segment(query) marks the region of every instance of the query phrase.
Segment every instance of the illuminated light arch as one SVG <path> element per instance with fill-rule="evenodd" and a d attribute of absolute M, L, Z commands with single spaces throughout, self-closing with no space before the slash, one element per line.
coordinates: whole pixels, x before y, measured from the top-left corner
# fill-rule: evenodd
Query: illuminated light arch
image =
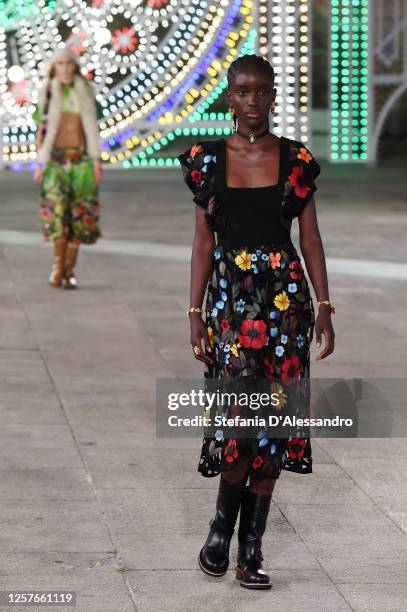
<path fill-rule="evenodd" d="M 14 27 L 0 28 L 0 94 L 4 103 L 0 120 L 3 125 L 3 162 L 15 166 L 35 160 L 35 127 L 31 121 L 31 113 L 38 98 L 38 88 L 44 68 L 44 60 L 50 57 L 55 47 L 73 35 L 72 42 L 80 57 L 83 73 L 93 80 L 104 116 L 100 123 L 104 161 L 123 167 L 177 165 L 179 160 L 165 156 L 165 147 L 181 135 L 221 135 L 230 133 L 230 117 L 228 113 L 211 113 L 211 107 L 225 90 L 227 68 L 239 53 L 258 52 L 268 56 L 276 67 L 276 84 L 279 89 L 275 119 L 275 131 L 307 141 L 309 137 L 310 82 L 309 37 L 309 0 L 276 0 L 272 2 L 244 0 L 170 0 L 164 4 L 147 0 L 60 0 L 52 3 L 40 0 L 41 14 L 30 10 L 23 16 L 15 16 Z M 10 49 L 10 40 L 16 49 L 13 76 L 18 82 L 10 84 L 9 65 L 2 61 Z M 279 49 L 266 46 L 271 36 L 275 41 L 278 33 L 281 39 Z M 30 9 L 34 3 L 19 1 Z M 23 80 L 18 70 L 23 69 Z"/>

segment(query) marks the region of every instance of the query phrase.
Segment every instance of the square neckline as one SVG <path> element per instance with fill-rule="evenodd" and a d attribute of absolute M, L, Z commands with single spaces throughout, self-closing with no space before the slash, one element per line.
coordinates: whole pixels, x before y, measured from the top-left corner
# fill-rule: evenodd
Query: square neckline
<path fill-rule="evenodd" d="M 282 182 L 282 175 L 284 152 L 283 142 L 286 138 L 283 136 L 279 136 L 279 146 L 278 179 L 276 184 L 270 185 L 250 187 L 231 186 L 227 185 L 227 148 L 226 139 L 224 138 L 221 139 L 222 145 L 222 162 L 221 166 L 222 180 L 222 185 L 225 189 L 230 190 L 253 190 L 270 189 L 274 189 L 281 186 Z"/>

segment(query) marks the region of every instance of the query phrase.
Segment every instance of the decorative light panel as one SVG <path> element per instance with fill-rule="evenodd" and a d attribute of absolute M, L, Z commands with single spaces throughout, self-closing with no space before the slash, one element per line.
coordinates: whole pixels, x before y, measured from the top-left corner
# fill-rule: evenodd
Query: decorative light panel
<path fill-rule="evenodd" d="M 367 159 L 368 143 L 368 122 L 369 100 L 368 83 L 369 42 L 369 0 L 331 0 L 331 62 L 330 139 L 331 159 L 335 161 L 363 161 Z"/>
<path fill-rule="evenodd" d="M 31 119 L 47 63 L 56 47 L 67 42 L 80 60 L 83 75 L 93 82 L 104 115 L 100 122 L 104 161 L 123 167 L 170 165 L 179 164 L 173 156 L 165 156 L 165 150 L 178 136 L 228 134 L 231 126 L 229 113 L 211 112 L 211 108 L 226 88 L 226 72 L 231 62 L 241 53 L 259 52 L 269 56 L 275 69 L 278 92 L 275 120 L 277 132 L 307 139 L 309 100 L 308 50 L 309 32 L 308 0 L 281 0 L 273 2 L 245 0 L 72 0 L 48 1 L 0 0 L 0 117 L 3 139 L 3 163 L 16 168 L 35 159 L 35 126 Z"/>

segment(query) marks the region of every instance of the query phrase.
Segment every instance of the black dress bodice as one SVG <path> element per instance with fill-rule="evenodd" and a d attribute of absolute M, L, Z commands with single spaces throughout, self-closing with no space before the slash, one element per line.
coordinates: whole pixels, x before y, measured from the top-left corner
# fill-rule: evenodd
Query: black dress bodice
<path fill-rule="evenodd" d="M 220 199 L 225 225 L 221 243 L 232 248 L 239 248 L 243 246 L 253 247 L 258 245 L 287 243 L 291 242 L 289 229 L 281 224 L 281 210 L 285 186 L 287 163 L 287 141 L 283 136 L 280 142 L 279 171 L 278 182 L 274 185 L 259 187 L 227 187 L 226 145 L 223 139 L 218 154 L 219 171 L 217 185 L 217 195 Z"/>

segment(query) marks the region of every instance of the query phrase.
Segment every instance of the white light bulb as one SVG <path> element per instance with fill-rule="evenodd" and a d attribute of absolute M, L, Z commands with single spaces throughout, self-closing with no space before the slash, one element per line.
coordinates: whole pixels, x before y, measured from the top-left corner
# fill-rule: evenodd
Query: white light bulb
<path fill-rule="evenodd" d="M 7 75 L 9 80 L 12 82 L 16 83 L 22 81 L 25 77 L 23 69 L 19 66 L 15 65 L 9 68 Z"/>

